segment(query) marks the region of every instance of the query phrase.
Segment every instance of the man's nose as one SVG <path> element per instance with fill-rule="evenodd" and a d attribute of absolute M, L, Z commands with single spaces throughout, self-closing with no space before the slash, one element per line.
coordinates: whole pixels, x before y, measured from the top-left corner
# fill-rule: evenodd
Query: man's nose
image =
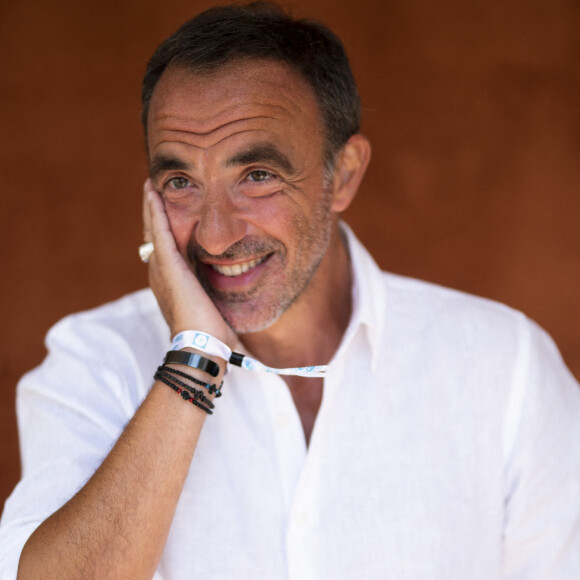
<path fill-rule="evenodd" d="M 205 196 L 199 219 L 194 232 L 195 241 L 207 252 L 213 255 L 220 255 L 236 242 L 242 239 L 246 234 L 246 224 L 239 214 L 239 212 L 226 193 L 213 193 Z"/>

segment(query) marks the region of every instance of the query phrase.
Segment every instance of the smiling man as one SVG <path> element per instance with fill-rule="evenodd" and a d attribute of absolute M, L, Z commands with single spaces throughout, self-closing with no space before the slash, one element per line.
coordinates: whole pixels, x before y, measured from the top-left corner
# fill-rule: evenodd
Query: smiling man
<path fill-rule="evenodd" d="M 521 314 L 493 302 L 382 272 L 339 216 L 353 200 L 370 159 L 370 145 L 359 132 L 360 103 L 341 41 L 320 24 L 292 19 L 274 5 L 255 4 L 212 9 L 189 21 L 159 47 L 149 64 L 143 87 L 143 116 L 150 170 L 143 192 L 144 243 L 139 252 L 148 264 L 151 287 L 93 311 L 70 316 L 49 331 L 47 360 L 21 380 L 18 397 L 24 477 L 6 505 L 0 531 L 0 576 L 26 578 L 286 579 L 513 580 L 580 578 L 580 391 L 548 336 Z"/>
<path fill-rule="evenodd" d="M 319 269 L 318 308 L 327 304 L 325 298 L 333 288 L 348 299 L 350 288 L 345 247 L 335 239 L 339 234 L 335 216 L 346 207 L 355 190 L 351 185 L 347 192 L 335 187 L 325 165 L 324 137 L 315 96 L 306 81 L 284 63 L 268 60 L 251 61 L 241 59 L 220 67 L 216 72 L 194 74 L 185 66 L 173 65 L 162 76 L 155 88 L 148 110 L 148 141 L 153 188 L 162 194 L 168 218 L 179 250 L 194 267 L 198 279 L 227 322 L 237 333 L 253 333 L 267 329 L 284 313 L 309 284 Z M 356 169 L 361 177 L 368 158 L 368 145 L 360 135 L 355 135 L 345 145 L 361 167 Z"/>

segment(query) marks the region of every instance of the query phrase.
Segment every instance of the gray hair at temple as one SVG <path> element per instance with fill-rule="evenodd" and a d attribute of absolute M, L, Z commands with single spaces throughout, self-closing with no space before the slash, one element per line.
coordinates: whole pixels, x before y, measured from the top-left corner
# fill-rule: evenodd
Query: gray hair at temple
<path fill-rule="evenodd" d="M 246 5 L 228 5 L 207 10 L 188 21 L 158 47 L 148 64 L 142 87 L 142 122 L 147 135 L 147 119 L 150 101 L 155 87 L 166 68 L 171 65 L 185 66 L 198 73 L 211 72 L 234 60 L 248 58 L 277 60 L 294 68 L 311 87 L 317 100 L 324 131 L 327 170 L 333 167 L 336 154 L 351 136 L 359 132 L 361 108 L 357 87 L 342 43 L 336 35 L 321 23 L 306 19 L 293 19 L 277 5 L 270 2 L 254 2 Z"/>

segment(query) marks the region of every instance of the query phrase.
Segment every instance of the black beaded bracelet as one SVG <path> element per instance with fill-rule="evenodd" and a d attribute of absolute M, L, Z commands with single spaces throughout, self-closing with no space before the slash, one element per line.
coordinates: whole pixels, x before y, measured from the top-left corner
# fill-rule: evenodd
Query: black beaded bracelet
<path fill-rule="evenodd" d="M 218 388 L 215 384 L 207 383 L 177 369 L 172 368 L 166 364 L 159 367 L 158 367 L 157 371 L 161 371 L 170 372 L 177 375 L 187 379 L 198 385 L 199 385 L 207 389 L 209 394 L 215 394 L 217 399 L 222 396 L 221 388 L 223 385 L 223 380 Z"/>
<path fill-rule="evenodd" d="M 182 364 L 205 372 L 213 377 L 217 377 L 220 371 L 220 367 L 217 363 L 198 354 L 177 350 L 173 350 L 166 353 L 164 363 Z"/>
<path fill-rule="evenodd" d="M 163 376 L 173 381 L 173 383 L 190 392 L 196 400 L 198 400 L 205 404 L 211 408 L 214 408 L 214 405 L 212 401 L 206 397 L 204 395 L 202 391 L 197 389 L 173 376 L 174 370 L 169 367 L 158 367 L 155 377 L 159 376 Z M 190 377 L 184 373 L 186 378 L 192 379 L 194 377 Z"/>
<path fill-rule="evenodd" d="M 167 378 L 156 372 L 155 379 L 160 381 L 167 385 L 179 394 L 180 394 L 183 399 L 190 402 L 194 405 L 210 415 L 213 414 L 213 411 L 203 405 L 192 396 L 190 394 L 187 390 L 182 389 L 173 383 L 171 379 Z"/>

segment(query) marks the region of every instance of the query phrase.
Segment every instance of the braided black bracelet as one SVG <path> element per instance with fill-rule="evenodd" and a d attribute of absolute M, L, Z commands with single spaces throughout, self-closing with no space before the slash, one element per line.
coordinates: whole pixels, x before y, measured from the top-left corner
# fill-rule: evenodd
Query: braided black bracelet
<path fill-rule="evenodd" d="M 182 388 L 186 389 L 192 394 L 195 399 L 200 401 L 207 405 L 211 408 L 214 408 L 214 404 L 211 400 L 204 396 L 203 392 L 184 382 L 173 376 L 173 370 L 169 368 L 160 368 L 157 372 L 162 375 L 171 380 L 176 384 Z M 186 378 L 194 378 L 188 376 Z"/>
<path fill-rule="evenodd" d="M 186 401 L 190 401 L 191 403 L 210 415 L 214 412 L 200 403 L 186 390 L 182 389 L 173 383 L 171 379 L 164 376 L 160 373 L 156 373 L 154 378 L 162 382 L 167 385 L 179 394 Z"/>
<path fill-rule="evenodd" d="M 210 408 L 214 408 L 214 405 L 212 401 L 206 397 L 204 395 L 202 391 L 197 389 L 173 376 L 169 370 L 165 370 L 162 368 L 157 370 L 156 375 L 162 376 L 172 381 L 176 385 L 190 392 L 193 398 L 205 404 Z"/>
<path fill-rule="evenodd" d="M 187 379 L 203 387 L 208 390 L 209 394 L 216 394 L 216 398 L 221 397 L 222 393 L 221 388 L 223 385 L 223 380 L 218 388 L 215 384 L 207 383 L 196 378 L 186 373 L 165 364 L 159 367 L 158 367 L 157 371 L 171 372 L 172 373 Z"/>

